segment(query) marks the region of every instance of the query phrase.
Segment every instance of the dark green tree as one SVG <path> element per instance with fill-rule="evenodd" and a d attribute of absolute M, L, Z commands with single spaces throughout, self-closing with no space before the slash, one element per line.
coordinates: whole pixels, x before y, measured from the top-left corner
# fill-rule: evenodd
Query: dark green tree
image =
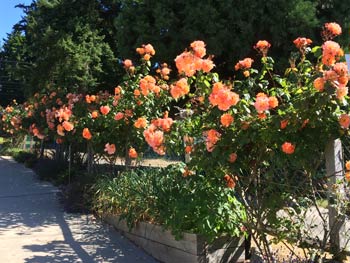
<path fill-rule="evenodd" d="M 31 64 L 27 62 L 27 52 L 25 46 L 25 37 L 18 31 L 14 30 L 12 33 L 8 35 L 2 48 L 0 54 L 0 105 L 5 106 L 15 99 L 19 102 L 23 101 L 24 97 L 25 97 L 24 92 L 26 88 L 26 84 L 27 74 L 30 70 Z"/>
<path fill-rule="evenodd" d="M 69 92 L 94 92 L 100 89 L 110 89 L 116 84 L 117 70 L 117 62 L 112 49 L 106 41 L 100 26 L 99 7 L 98 1 L 92 0 L 78 0 L 72 1 L 64 0 L 60 1 L 52 0 L 39 0 L 28 6 L 20 6 L 24 9 L 25 15 L 24 19 L 16 26 L 25 34 L 25 48 L 27 49 L 32 65 L 31 72 L 28 84 L 27 94 L 31 94 L 39 90 L 48 88 L 53 89 L 59 87 Z"/>

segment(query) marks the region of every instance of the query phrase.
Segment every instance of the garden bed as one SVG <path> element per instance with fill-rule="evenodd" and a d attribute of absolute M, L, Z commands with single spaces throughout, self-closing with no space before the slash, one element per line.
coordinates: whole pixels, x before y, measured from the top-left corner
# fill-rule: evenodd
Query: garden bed
<path fill-rule="evenodd" d="M 124 220 L 120 220 L 119 216 L 108 214 L 103 216 L 104 221 L 105 221 L 113 226 L 124 235 L 146 251 L 159 261 L 167 263 L 174 263 L 183 262 L 190 263 L 199 262 L 203 263 L 206 262 L 210 263 L 223 262 L 244 262 L 245 258 L 245 244 L 244 237 L 238 238 L 233 238 L 223 237 L 216 240 L 211 244 L 209 246 L 202 236 L 188 233 L 184 233 L 182 240 L 176 240 L 170 231 L 165 230 L 160 226 L 154 225 L 150 223 L 142 222 L 138 223 L 135 227 L 130 230 Z"/>

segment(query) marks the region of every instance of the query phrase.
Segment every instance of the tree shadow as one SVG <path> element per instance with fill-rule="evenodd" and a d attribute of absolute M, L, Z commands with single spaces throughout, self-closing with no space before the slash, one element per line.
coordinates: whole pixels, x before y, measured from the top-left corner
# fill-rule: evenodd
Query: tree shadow
<path fill-rule="evenodd" d="M 71 214 L 65 213 L 59 203 L 57 195 L 57 189 L 48 183 L 42 183 L 38 181 L 30 170 L 16 163 L 0 158 L 0 235 L 6 238 L 7 234 L 13 237 L 18 236 L 20 242 L 22 238 L 32 241 L 21 245 L 23 250 L 30 253 L 30 257 L 25 258 L 24 262 L 29 263 L 54 262 L 115 262 L 126 263 L 139 262 L 156 263 L 157 261 L 152 258 L 118 233 L 113 228 L 95 221 L 93 215 Z M 45 239 L 37 238 L 43 234 Z"/>
<path fill-rule="evenodd" d="M 58 262 L 116 262 L 121 263 L 144 262 L 155 263 L 157 262 L 134 245 L 124 238 L 112 228 L 106 225 L 98 224 L 91 222 L 92 217 L 87 215 L 78 215 L 57 213 L 56 218 L 57 222 L 62 232 L 64 240 L 60 241 L 52 241 L 42 245 L 29 245 L 23 246 L 24 249 L 32 251 L 35 255 L 25 259 L 25 263 Z"/>

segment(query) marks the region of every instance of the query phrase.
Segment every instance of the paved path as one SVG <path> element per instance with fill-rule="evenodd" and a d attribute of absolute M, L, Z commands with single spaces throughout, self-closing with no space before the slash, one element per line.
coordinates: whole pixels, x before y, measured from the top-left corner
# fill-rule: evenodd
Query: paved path
<path fill-rule="evenodd" d="M 50 184 L 38 181 L 32 171 L 6 157 L 0 157 L 0 262 L 11 263 L 43 263 L 82 262 L 86 263 L 99 262 L 132 263 L 136 262 L 155 263 L 157 262 L 110 227 L 94 221 L 93 215 L 68 214 L 63 211 L 56 197 L 57 189 Z"/>

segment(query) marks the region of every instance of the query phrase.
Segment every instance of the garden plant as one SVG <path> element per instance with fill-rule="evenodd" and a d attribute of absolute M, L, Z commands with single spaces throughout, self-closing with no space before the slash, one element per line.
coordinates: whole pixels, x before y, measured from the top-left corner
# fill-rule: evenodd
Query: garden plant
<path fill-rule="evenodd" d="M 14 104 L 2 109 L 0 125 L 4 131 L 15 136 L 29 133 L 40 141 L 53 141 L 63 149 L 70 149 L 70 159 L 87 160 L 89 174 L 93 172 L 94 160 L 102 156 L 112 165 L 118 160 L 124 160 L 125 170 L 104 176 L 94 185 L 94 208 L 101 213 L 111 212 L 120 214 L 131 226 L 141 220 L 149 221 L 169 229 L 179 238 L 184 231 L 205 235 L 209 242 L 222 235 L 241 236 L 252 238 L 262 258 L 268 262 L 277 261 L 270 244 L 281 242 L 290 250 L 294 258 L 315 260 L 324 258 L 328 248 L 329 235 L 322 239 L 312 239 L 304 225 L 305 214 L 310 207 L 318 207 L 319 193 L 326 189 L 318 183 L 324 176 L 324 154 L 326 146 L 332 140 L 348 135 L 350 123 L 348 88 L 348 69 L 343 57 L 345 53 L 334 39 L 343 32 L 337 23 L 326 23 L 322 30 L 323 43 L 319 46 L 313 44 L 311 39 L 300 37 L 294 40 L 295 51 L 291 53 L 287 69 L 275 68 L 275 60 L 268 55 L 274 44 L 262 39 L 252 47 L 259 55 L 259 59 L 243 58 L 232 66 L 232 76 L 224 80 L 216 71 L 211 55 L 206 54 L 206 44 L 198 39 L 174 59 L 176 68 L 170 68 L 166 62 L 151 63 L 156 51 L 150 43 L 136 49 L 141 61 L 122 60 L 125 76 L 116 86 L 112 94 L 106 91 L 95 93 L 69 93 L 53 84 L 43 87 L 42 93 L 36 93 L 23 104 Z M 187 156 L 186 161 L 163 168 L 137 168 L 136 165 L 150 149 L 162 157 L 168 153 L 182 157 Z M 304 255 L 295 252 L 293 245 L 303 249 Z M 350 181 L 350 176 L 345 172 L 344 182 Z M 341 200 L 344 207 L 347 200 Z M 81 158 L 86 153 L 88 158 Z"/>

